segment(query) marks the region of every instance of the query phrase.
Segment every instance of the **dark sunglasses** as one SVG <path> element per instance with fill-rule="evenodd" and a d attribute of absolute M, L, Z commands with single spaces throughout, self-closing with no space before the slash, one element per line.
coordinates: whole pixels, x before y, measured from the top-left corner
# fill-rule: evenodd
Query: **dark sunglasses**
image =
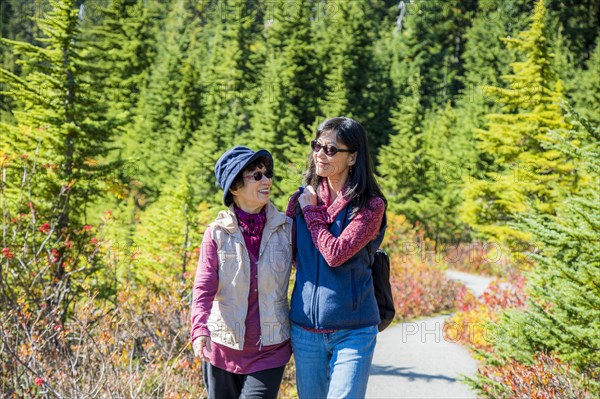
<path fill-rule="evenodd" d="M 311 146 L 312 150 L 316 153 L 323 149 L 326 155 L 330 157 L 332 157 L 338 153 L 339 152 L 354 152 L 348 149 L 340 149 L 336 147 L 333 145 L 323 145 L 316 140 L 312 140 L 311 142 Z"/>
<path fill-rule="evenodd" d="M 273 176 L 273 172 L 269 170 L 267 170 L 267 171 L 263 173 L 262 171 L 257 171 L 252 174 L 246 176 L 244 177 L 250 180 L 250 178 L 254 178 L 255 181 L 261 181 L 264 175 L 267 179 L 271 179 Z"/>

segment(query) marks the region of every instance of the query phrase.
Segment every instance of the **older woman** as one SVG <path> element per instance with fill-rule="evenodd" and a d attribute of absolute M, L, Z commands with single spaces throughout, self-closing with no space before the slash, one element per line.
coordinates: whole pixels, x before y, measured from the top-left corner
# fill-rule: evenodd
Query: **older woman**
<path fill-rule="evenodd" d="M 220 212 L 204 233 L 201 255 L 195 278 L 191 314 L 192 328 L 191 337 L 195 354 L 203 359 L 209 398 L 276 398 L 286 365 L 291 355 L 287 293 L 292 259 L 291 220 L 276 209 L 270 201 L 273 171 L 273 158 L 267 150 L 255 151 L 239 145 L 225 152 L 216 163 L 215 170 L 217 181 L 224 192 L 224 202 L 228 209 Z"/>

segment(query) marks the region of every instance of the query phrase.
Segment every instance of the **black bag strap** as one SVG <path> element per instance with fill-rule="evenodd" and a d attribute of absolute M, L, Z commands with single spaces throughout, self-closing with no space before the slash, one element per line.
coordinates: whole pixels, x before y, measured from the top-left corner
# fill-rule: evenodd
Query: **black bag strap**
<path fill-rule="evenodd" d="M 376 242 L 380 243 L 378 246 L 381 244 L 383 235 L 384 235 L 387 227 L 387 222 L 386 211 L 384 208 L 384 213 L 380 228 L 380 230 L 378 236 L 373 240 L 366 245 L 369 254 L 370 264 L 371 267 L 374 260 L 374 253 L 380 248 L 378 248 L 373 249 L 373 245 L 374 247 Z"/>

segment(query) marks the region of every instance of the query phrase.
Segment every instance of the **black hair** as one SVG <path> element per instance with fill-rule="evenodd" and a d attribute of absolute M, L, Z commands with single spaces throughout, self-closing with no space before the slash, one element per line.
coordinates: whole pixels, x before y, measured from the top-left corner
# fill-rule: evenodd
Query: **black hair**
<path fill-rule="evenodd" d="M 270 157 L 260 157 L 250 163 L 242 170 L 237 174 L 232 183 L 226 196 L 224 201 L 226 206 L 230 206 L 233 202 L 233 195 L 231 192 L 232 190 L 236 190 L 244 185 L 244 172 L 249 171 L 254 171 L 255 169 L 265 167 L 269 172 L 273 173 L 273 163 Z"/>
<path fill-rule="evenodd" d="M 316 132 L 315 139 L 317 139 L 325 132 L 331 131 L 335 133 L 337 142 L 343 144 L 356 155 L 356 160 L 348 177 L 348 190 L 345 195 L 350 201 L 352 207 L 357 210 L 367 205 L 369 200 L 374 197 L 381 197 L 387 206 L 387 201 L 380 188 L 375 178 L 373 171 L 373 163 L 369 152 L 367 135 L 362 125 L 358 122 L 350 118 L 344 117 L 336 117 L 327 120 L 320 124 Z M 309 161 L 309 166 L 304 176 L 304 184 L 313 186 L 316 192 L 319 182 L 319 177 L 316 173 L 314 159 L 311 153 Z"/>

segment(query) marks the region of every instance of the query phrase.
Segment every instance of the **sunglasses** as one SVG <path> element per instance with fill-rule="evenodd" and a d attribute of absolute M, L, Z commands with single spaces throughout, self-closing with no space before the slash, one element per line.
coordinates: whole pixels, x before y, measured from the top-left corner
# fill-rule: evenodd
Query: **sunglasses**
<path fill-rule="evenodd" d="M 257 171 L 252 174 L 245 176 L 245 178 L 249 180 L 252 178 L 256 181 L 261 181 L 264 175 L 267 179 L 271 179 L 273 176 L 273 172 L 269 170 L 267 170 L 267 171 L 263 173 L 262 171 Z"/>
<path fill-rule="evenodd" d="M 323 145 L 316 140 L 312 140 L 311 143 L 311 147 L 313 151 L 313 152 L 317 153 L 322 149 L 323 149 L 326 155 L 330 157 L 332 157 L 338 153 L 339 152 L 354 152 L 348 149 L 340 149 L 331 144 L 327 145 Z"/>

